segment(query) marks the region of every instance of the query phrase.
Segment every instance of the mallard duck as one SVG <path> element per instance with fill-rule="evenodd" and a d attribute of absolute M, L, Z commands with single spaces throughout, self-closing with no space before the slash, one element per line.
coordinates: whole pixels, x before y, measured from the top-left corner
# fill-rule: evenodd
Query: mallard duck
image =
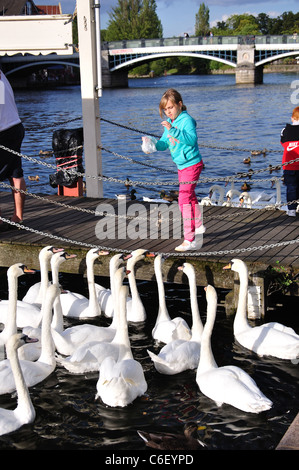
<path fill-rule="evenodd" d="M 243 161 L 244 164 L 250 164 L 251 163 L 251 159 L 249 156 L 247 159 L 246 157 Z"/>
<path fill-rule="evenodd" d="M 37 175 L 35 176 L 28 176 L 28 179 L 31 181 L 39 181 L 39 176 Z"/>
<path fill-rule="evenodd" d="M 39 153 L 39 155 L 47 156 L 51 156 L 53 155 L 53 151 L 49 151 L 45 150 L 47 151 L 40 150 Z"/>
<path fill-rule="evenodd" d="M 205 446 L 196 436 L 196 431 L 200 428 L 195 422 L 185 423 L 184 427 L 183 434 L 164 433 L 160 433 L 148 432 L 137 430 L 138 435 L 145 441 L 147 447 L 163 450 L 197 450 Z"/>
<path fill-rule="evenodd" d="M 173 196 L 166 194 L 165 190 L 162 190 L 160 193 L 160 198 L 169 202 L 174 202 L 172 201 L 177 200 L 175 197 L 176 196 Z"/>
<path fill-rule="evenodd" d="M 136 198 L 135 193 L 138 192 L 134 189 L 133 189 L 126 194 L 116 194 L 117 199 L 126 200 L 136 200 Z"/>
<path fill-rule="evenodd" d="M 244 191 L 250 191 L 251 187 L 247 182 L 243 182 L 245 183 L 241 186 L 241 190 Z"/>
<path fill-rule="evenodd" d="M 263 150 L 259 151 L 257 150 L 251 151 L 251 156 L 256 156 L 261 155 L 266 156 L 267 152 L 267 150 L 265 147 Z"/>

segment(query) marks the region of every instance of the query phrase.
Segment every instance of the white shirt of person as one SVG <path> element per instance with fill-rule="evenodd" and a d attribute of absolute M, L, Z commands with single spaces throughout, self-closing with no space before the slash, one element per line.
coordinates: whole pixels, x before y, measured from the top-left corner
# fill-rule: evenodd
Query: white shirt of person
<path fill-rule="evenodd" d="M 0 132 L 8 129 L 20 123 L 21 121 L 18 112 L 14 97 L 14 94 L 11 86 L 9 82 L 2 71 L 0 71 Z"/>

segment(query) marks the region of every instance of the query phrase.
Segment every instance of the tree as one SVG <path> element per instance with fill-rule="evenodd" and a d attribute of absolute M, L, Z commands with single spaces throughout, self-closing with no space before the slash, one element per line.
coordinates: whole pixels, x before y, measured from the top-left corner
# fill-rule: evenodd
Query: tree
<path fill-rule="evenodd" d="M 196 15 L 195 32 L 195 36 L 206 36 L 209 32 L 210 30 L 209 17 L 210 14 L 209 9 L 204 3 L 201 3 L 197 14 Z"/>
<path fill-rule="evenodd" d="M 158 38 L 162 37 L 162 25 L 156 13 L 156 0 L 118 0 L 118 5 L 112 9 L 109 15 L 110 19 L 106 33 L 106 41 L 137 39 L 146 38 Z"/>

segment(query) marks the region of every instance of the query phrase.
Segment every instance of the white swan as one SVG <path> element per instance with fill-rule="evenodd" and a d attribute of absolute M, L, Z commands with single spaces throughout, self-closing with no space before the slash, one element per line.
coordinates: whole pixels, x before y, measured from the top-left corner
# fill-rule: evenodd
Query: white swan
<path fill-rule="evenodd" d="M 17 407 L 12 410 L 0 408 L 0 435 L 4 435 L 12 432 L 20 428 L 25 424 L 33 423 L 36 414 L 29 393 L 20 365 L 17 353 L 17 349 L 21 346 L 32 341 L 37 341 L 22 334 L 14 334 L 9 339 L 6 347 L 8 360 L 9 360 L 13 375 L 17 394 Z"/>
<path fill-rule="evenodd" d="M 98 371 L 101 364 L 105 357 L 110 356 L 117 360 L 119 355 L 119 345 L 117 341 L 119 335 L 115 335 L 111 342 L 103 341 L 89 341 L 78 346 L 70 356 L 64 357 L 57 355 L 57 361 L 70 372 L 76 374 L 82 374 L 82 373 Z M 124 267 L 120 267 L 115 274 L 114 284 L 117 294 L 120 291 L 126 272 Z M 116 328 L 117 330 L 121 327 L 118 322 L 119 314 L 118 307 L 116 304 L 114 308 L 115 313 L 114 317 L 116 321 Z M 114 298 L 117 299 L 118 295 Z"/>
<path fill-rule="evenodd" d="M 255 352 L 260 356 L 273 356 L 282 359 L 288 359 L 290 360 L 299 358 L 299 337 L 292 328 L 284 326 L 283 324 L 276 322 L 272 322 L 254 327 L 250 326 L 247 319 L 248 274 L 248 270 L 246 265 L 241 259 L 232 259 L 231 263 L 223 268 L 230 269 L 238 273 L 240 282 L 239 296 L 237 310 L 234 322 L 234 336 L 239 343 L 246 348 Z"/>
<path fill-rule="evenodd" d="M 139 396 L 143 395 L 147 389 L 147 383 L 145 379 L 143 369 L 140 363 L 133 358 L 128 333 L 128 327 L 126 315 L 126 299 L 128 291 L 128 286 L 122 286 L 120 290 L 119 301 L 120 312 L 119 323 L 120 328 L 117 331 L 115 340 L 119 345 L 119 355 L 117 360 L 110 356 L 106 357 L 101 364 L 99 372 L 99 378 L 96 385 L 97 392 L 95 398 L 101 398 L 106 405 L 114 407 L 119 406 L 124 407 L 133 402 Z"/>
<path fill-rule="evenodd" d="M 207 206 L 214 205 L 222 205 L 224 200 L 224 189 L 222 186 L 215 184 L 216 185 L 212 185 L 209 189 L 209 195 L 206 197 L 202 198 L 200 204 L 203 205 Z M 216 196 L 215 198 L 215 193 L 218 193 L 218 199 Z"/>
<path fill-rule="evenodd" d="M 46 246 L 41 250 L 39 254 L 40 274 L 40 282 L 36 283 L 30 287 L 25 295 L 22 300 L 25 302 L 36 305 L 37 307 L 41 308 L 42 301 L 45 294 L 47 288 L 50 283 L 48 274 L 49 268 L 49 262 L 53 255 L 58 252 L 64 251 L 63 248 L 57 248 L 53 246 Z"/>
<path fill-rule="evenodd" d="M 219 406 L 225 403 L 246 412 L 257 413 L 270 409 L 273 403 L 262 393 L 253 379 L 244 371 L 240 368 L 235 366 L 226 366 L 218 367 L 214 358 L 211 346 L 211 337 L 216 316 L 217 302 L 217 295 L 214 287 L 209 285 L 206 289 L 207 305 L 207 317 L 201 340 L 201 350 L 199 363 L 196 375 L 196 381 L 201 392 L 206 396 L 213 400 Z"/>
<path fill-rule="evenodd" d="M 13 286 L 14 292 L 12 295 L 14 298 L 13 302 L 15 302 L 16 308 L 16 317 L 15 319 L 17 328 L 22 328 L 30 324 L 35 327 L 37 327 L 41 324 L 42 316 L 41 309 L 35 305 L 27 303 L 23 301 L 17 300 L 17 288 Z M 9 300 L 0 300 L 0 323 L 6 325 L 10 318 L 10 314 L 9 311 L 12 300 L 8 299 Z M 34 270 L 29 270 L 33 273 L 37 272 Z M 18 266 L 23 266 L 20 262 Z M 10 292 L 8 295 L 10 296 Z"/>
<path fill-rule="evenodd" d="M 104 256 L 109 254 L 109 252 L 93 248 L 88 251 L 86 258 L 87 275 L 88 287 L 88 291 L 89 293 L 88 298 L 78 293 L 75 293 L 68 290 L 64 291 L 60 296 L 61 305 L 64 316 L 68 317 L 85 319 L 100 316 L 101 312 L 96 293 L 94 278 L 94 261 L 100 257 L 98 256 Z"/>
<path fill-rule="evenodd" d="M 240 191 L 239 191 L 235 189 L 230 189 L 226 194 L 226 200 L 227 201 L 223 202 L 222 206 L 231 207 L 235 207 L 239 205 L 239 199 L 236 199 L 235 196 L 238 198 L 239 198 L 240 194 L 241 194 Z"/>
<path fill-rule="evenodd" d="M 42 332 L 41 339 L 42 345 L 41 354 L 38 360 L 34 362 L 23 360 L 19 360 L 25 381 L 28 387 L 34 386 L 42 381 L 46 378 L 54 371 L 56 364 L 54 353 L 54 346 L 51 334 L 51 330 L 52 308 L 55 297 L 59 294 L 60 290 L 57 285 L 50 285 L 47 289 L 45 300 L 42 307 L 42 312 L 43 316 L 42 323 Z M 2 360 L 0 363 L 0 394 L 10 393 L 15 390 L 15 383 L 9 360 Z"/>
<path fill-rule="evenodd" d="M 113 317 L 114 311 L 114 303 L 115 305 L 114 296 L 115 292 L 114 283 L 114 277 L 116 272 L 119 268 L 121 264 L 127 260 L 132 255 L 125 255 L 124 253 L 120 253 L 113 256 L 109 263 L 110 288 L 106 288 L 96 283 L 95 282 L 95 286 L 97 298 L 99 302 L 101 311 L 109 318 Z"/>
<path fill-rule="evenodd" d="M 114 316 L 110 325 L 106 327 L 89 324 L 81 324 L 61 330 L 52 329 L 52 334 L 56 349 L 61 354 L 65 356 L 71 356 L 77 348 L 85 343 L 92 341 L 103 341 L 110 342 L 115 337 L 117 322 L 117 318 Z M 95 293 L 94 284 L 90 291 L 93 306 L 98 305 Z M 88 255 L 92 257 L 97 257 L 99 253 L 104 253 L 96 249 L 92 249 L 94 250 Z M 59 306 L 64 294 L 59 297 L 59 301 L 57 311 L 62 313 L 62 309 L 59 310 Z M 64 317 L 61 314 L 61 319 Z"/>
<path fill-rule="evenodd" d="M 8 300 L 7 319 L 5 323 L 4 327 L 0 334 L 0 345 L 5 345 L 10 336 L 17 333 L 16 315 L 17 303 L 18 277 L 19 277 L 26 273 L 35 273 L 35 270 L 30 270 L 20 262 L 9 267 L 7 271 L 8 287 L 8 294 L 9 298 Z"/>
<path fill-rule="evenodd" d="M 73 259 L 76 255 L 71 254 L 58 250 L 51 258 L 52 281 L 54 285 L 55 284 L 59 285 L 59 267 L 61 263 L 67 260 Z M 34 361 L 38 359 L 40 355 L 41 351 L 41 341 L 27 344 L 19 348 L 18 353 L 19 359 Z M 53 315 L 51 324 L 51 328 L 61 332 L 64 330 L 63 317 L 60 300 L 60 294 L 54 299 L 53 310 Z M 35 328 L 29 326 L 22 328 L 22 332 L 27 336 L 36 338 L 40 340 L 41 338 L 41 327 Z"/>
<path fill-rule="evenodd" d="M 158 288 L 159 306 L 158 314 L 155 325 L 152 331 L 153 338 L 166 344 L 175 339 L 191 340 L 191 332 L 189 326 L 185 320 L 179 316 L 172 319 L 169 315 L 166 304 L 164 287 L 162 273 L 162 264 L 165 259 L 160 253 L 155 257 L 154 264 L 154 269 Z"/>
<path fill-rule="evenodd" d="M 146 311 L 139 295 L 137 287 L 134 269 L 135 269 L 135 265 L 138 261 L 143 260 L 147 257 L 154 257 L 154 254 L 145 249 L 138 249 L 131 253 L 132 257 L 128 259 L 127 264 L 127 269 L 129 272 L 128 277 L 131 295 L 131 299 L 127 303 L 127 317 L 128 321 L 135 322 L 142 322 L 146 320 Z"/>
<path fill-rule="evenodd" d="M 173 340 L 164 346 L 157 355 L 148 350 L 148 353 L 157 371 L 162 374 L 171 375 L 177 374 L 185 370 L 191 369 L 195 369 L 198 365 L 200 355 L 201 339 L 203 327 L 198 307 L 197 296 L 196 277 L 194 267 L 189 263 L 185 263 L 179 267 L 188 277 L 190 289 L 190 296 L 192 316 L 192 335 L 190 340 Z"/>
<path fill-rule="evenodd" d="M 250 208 L 251 210 L 253 203 L 251 197 L 248 192 L 242 192 L 239 197 L 240 205 L 242 207 Z"/>

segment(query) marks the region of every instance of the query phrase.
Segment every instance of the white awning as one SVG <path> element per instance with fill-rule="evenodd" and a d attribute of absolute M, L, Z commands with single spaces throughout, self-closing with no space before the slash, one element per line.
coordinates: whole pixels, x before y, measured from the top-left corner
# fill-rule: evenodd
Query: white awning
<path fill-rule="evenodd" d="M 72 22 L 70 21 L 71 15 L 37 15 L 31 16 L 0 16 L 0 56 L 20 54 L 45 55 L 53 53 L 60 55 L 73 54 L 72 41 Z"/>

